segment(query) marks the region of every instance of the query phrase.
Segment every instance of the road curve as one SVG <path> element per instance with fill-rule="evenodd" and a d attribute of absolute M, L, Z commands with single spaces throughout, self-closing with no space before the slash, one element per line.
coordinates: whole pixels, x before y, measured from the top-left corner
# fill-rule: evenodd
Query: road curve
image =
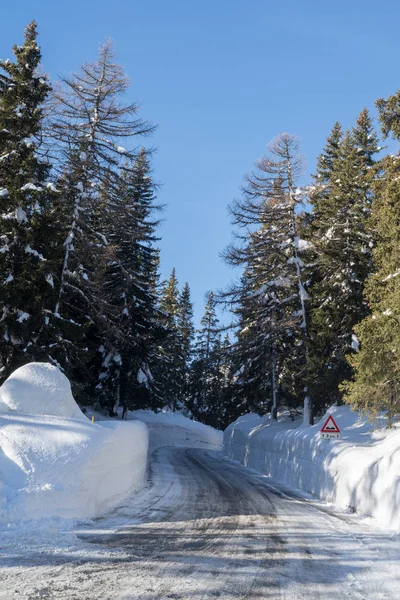
<path fill-rule="evenodd" d="M 388 543 L 388 539 L 361 526 L 354 517 L 334 513 L 289 493 L 266 478 L 224 459 L 217 453 L 197 449 L 172 447 L 155 449 L 150 462 L 148 485 L 129 502 L 113 513 L 78 531 L 81 553 L 60 556 L 46 555 L 25 564 L 24 581 L 15 595 L 15 578 L 21 565 L 16 564 L 5 571 L 8 597 L 0 582 L 0 599 L 19 598 L 26 600 L 157 600 L 172 599 L 199 600 L 212 598 L 231 599 L 317 600 L 336 599 L 363 600 L 398 599 L 399 577 Z"/>

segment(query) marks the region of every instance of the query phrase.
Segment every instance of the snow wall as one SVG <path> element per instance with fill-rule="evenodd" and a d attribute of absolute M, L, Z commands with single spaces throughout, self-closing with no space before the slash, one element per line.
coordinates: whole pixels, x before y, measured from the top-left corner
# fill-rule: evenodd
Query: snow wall
<path fill-rule="evenodd" d="M 314 426 L 303 427 L 300 420 L 292 422 L 286 414 L 281 421 L 274 424 L 269 415 L 262 417 L 252 414 L 241 417 L 225 430 L 223 451 L 226 456 L 281 482 L 291 488 L 297 489 L 343 508 L 368 516 L 374 517 L 380 525 L 400 532 L 400 428 L 373 430 L 370 424 L 346 407 L 334 407 Z M 330 413 L 341 430 L 341 440 L 328 440 L 320 438 L 319 431 Z"/>
<path fill-rule="evenodd" d="M 45 363 L 31 363 L 15 371 L 0 389 L 0 525 L 22 521 L 52 517 L 77 519 L 94 518 L 115 506 L 144 483 L 147 462 L 148 442 L 148 430 L 145 424 L 138 421 L 125 422 L 107 421 L 93 424 L 80 410 L 72 396 L 68 379 L 55 367 Z"/>

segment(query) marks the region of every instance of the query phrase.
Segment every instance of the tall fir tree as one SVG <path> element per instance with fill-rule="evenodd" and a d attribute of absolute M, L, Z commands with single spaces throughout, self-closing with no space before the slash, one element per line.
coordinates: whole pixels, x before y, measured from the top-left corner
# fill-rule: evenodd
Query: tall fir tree
<path fill-rule="evenodd" d="M 178 400 L 184 405 L 186 404 L 188 397 L 189 373 L 193 349 L 193 343 L 195 331 L 193 320 L 193 305 L 191 301 L 190 288 L 186 281 L 179 296 L 179 304 L 178 327 L 180 346 L 180 357 L 179 378 L 180 388 L 178 392 Z"/>
<path fill-rule="evenodd" d="M 181 338 L 179 330 L 180 307 L 178 282 L 175 268 L 173 268 L 169 280 L 163 283 L 160 302 L 160 323 L 164 329 L 165 335 L 160 347 L 158 370 L 158 378 L 160 382 L 160 388 L 164 400 L 164 404 L 172 409 L 177 409 L 181 387 L 181 369 L 182 365 L 181 348 Z"/>
<path fill-rule="evenodd" d="M 312 264 L 310 292 L 312 298 L 311 319 L 311 342 L 309 356 L 309 375 L 310 385 L 315 402 L 321 409 L 334 402 L 341 403 L 340 383 L 350 376 L 350 369 L 345 357 L 352 348 L 352 329 L 369 311 L 363 296 L 364 284 L 371 269 L 371 258 L 373 238 L 369 222 L 372 200 L 372 189 L 374 154 L 378 151 L 377 138 L 369 113 L 364 108 L 354 127 L 340 139 L 338 124 L 334 128 L 323 154 L 319 161 L 316 182 L 310 196 L 312 210 L 308 232 L 313 245 L 309 259 Z M 325 158 L 329 153 L 329 161 Z"/>
<path fill-rule="evenodd" d="M 375 167 L 374 198 L 371 219 L 371 224 L 376 240 L 376 247 L 373 253 L 374 271 L 368 279 L 365 288 L 365 294 L 371 314 L 354 327 L 353 342 L 358 352 L 348 356 L 349 363 L 354 370 L 354 377 L 344 384 L 345 399 L 355 409 L 368 411 L 375 415 L 381 410 L 385 410 L 391 419 L 400 413 L 400 330 L 399 326 L 400 310 L 400 228 L 400 163 L 399 156 L 388 155 Z M 395 140 L 400 141 L 400 91 L 385 100 L 378 100 L 377 105 L 383 133 L 386 138 L 390 133 Z"/>
<path fill-rule="evenodd" d="M 238 367 L 234 377 L 236 381 L 243 412 L 249 407 L 263 411 L 270 407 L 275 419 L 279 403 L 288 405 L 299 402 L 299 398 L 304 397 L 305 418 L 308 422 L 312 417 L 306 386 L 305 370 L 308 342 L 306 303 L 308 296 L 303 284 L 303 263 L 301 255 L 307 243 L 300 238 L 297 212 L 302 196 L 296 183 L 302 171 L 302 162 L 298 140 L 289 134 L 283 134 L 270 143 L 270 155 L 257 162 L 257 171 L 251 173 L 243 190 L 243 199 L 232 206 L 233 222 L 244 232 L 239 237 L 240 244 L 229 247 L 225 255 L 228 264 L 244 267 L 244 273 L 238 286 L 234 286 L 225 296 L 232 304 L 237 315 L 239 328 L 234 361 Z"/>
<path fill-rule="evenodd" d="M 156 306 L 157 298 L 154 287 L 154 283 L 157 277 L 158 259 L 156 228 L 159 223 L 155 213 L 162 209 L 155 201 L 155 187 L 150 175 L 149 156 L 143 147 L 131 169 L 124 170 L 120 185 L 114 195 L 108 198 L 111 218 L 104 233 L 109 242 L 110 252 L 106 276 L 103 287 L 107 305 L 111 307 L 110 319 L 115 323 L 115 335 L 105 340 L 100 346 L 101 366 L 99 381 L 96 387 L 109 405 L 110 413 L 115 413 L 119 404 L 125 408 L 155 408 L 157 404 L 155 384 L 152 370 L 158 337 L 157 310 Z"/>
<path fill-rule="evenodd" d="M 221 361 L 221 336 L 219 332 L 219 321 L 216 314 L 216 305 L 214 293 L 210 292 L 207 297 L 204 315 L 201 320 L 196 342 L 191 370 L 190 400 L 188 402 L 188 406 L 195 418 L 207 424 L 217 426 L 221 412 L 221 405 L 223 401 L 223 375 Z"/>
<path fill-rule="evenodd" d="M 53 249 L 54 233 L 52 225 L 52 215 L 55 193 L 53 184 L 49 181 L 51 166 L 40 154 L 45 103 L 51 88 L 45 76 L 40 73 L 41 52 L 37 44 L 37 27 L 34 21 L 26 27 L 24 44 L 13 48 L 15 62 L 8 60 L 0 61 L 0 199 L 2 208 L 0 218 L 0 303 L 1 307 L 0 328 L 0 345 L 1 377 L 5 378 L 14 369 L 24 363 L 48 358 L 42 345 L 43 331 L 46 327 L 46 310 L 51 308 L 54 297 L 53 273 L 55 266 Z"/>

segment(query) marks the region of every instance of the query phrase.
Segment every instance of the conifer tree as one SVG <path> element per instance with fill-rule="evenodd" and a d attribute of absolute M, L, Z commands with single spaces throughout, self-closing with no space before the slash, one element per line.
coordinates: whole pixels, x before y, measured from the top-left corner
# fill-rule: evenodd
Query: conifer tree
<path fill-rule="evenodd" d="M 137 153 L 122 146 L 125 139 L 129 144 L 137 137 L 149 133 L 152 127 L 137 116 L 138 105 L 123 103 L 123 96 L 130 85 L 121 67 L 116 63 L 111 41 L 101 47 L 97 61 L 83 66 L 77 74 L 63 80 L 64 90 L 56 95 L 59 109 L 52 123 L 52 132 L 60 150 L 60 161 L 63 168 L 58 184 L 63 200 L 59 205 L 57 217 L 64 227 L 64 251 L 61 268 L 55 283 L 57 298 L 50 318 L 54 331 L 55 342 L 51 345 L 53 355 L 77 386 L 82 381 L 84 389 L 76 389 L 79 395 L 88 390 L 90 394 L 99 380 L 95 357 L 96 350 L 106 339 L 110 347 L 115 347 L 115 337 L 121 337 L 115 323 L 115 312 L 104 293 L 104 282 L 107 276 L 113 248 L 106 235 L 113 217 L 112 204 L 124 184 L 125 175 L 132 173 Z"/>
<path fill-rule="evenodd" d="M 37 43 L 37 29 L 34 21 L 26 27 L 24 44 L 13 48 L 15 62 L 8 60 L 0 61 L 0 199 L 2 208 L 0 218 L 0 303 L 1 307 L 0 328 L 0 354 L 2 378 L 7 377 L 10 372 L 22 364 L 33 360 L 48 359 L 41 345 L 42 332 L 46 325 L 45 310 L 51 307 L 54 296 L 54 260 L 52 244 L 53 232 L 51 222 L 55 188 L 49 180 L 51 166 L 40 154 L 45 103 L 51 88 L 45 76 L 39 73 L 41 53 Z"/>
<path fill-rule="evenodd" d="M 164 404 L 173 409 L 178 408 L 178 400 L 181 388 L 181 370 L 182 366 L 181 345 L 181 339 L 179 329 L 180 307 L 178 282 L 175 268 L 173 268 L 169 280 L 163 284 L 163 288 L 161 293 L 160 308 L 161 317 L 159 322 L 163 327 L 165 332 L 164 339 L 160 347 L 160 352 L 158 370 L 160 383 L 160 387 L 164 400 Z"/>
<path fill-rule="evenodd" d="M 216 307 L 214 294 L 210 292 L 207 297 L 204 315 L 201 320 L 196 342 L 193 362 L 191 368 L 191 390 L 189 407 L 195 417 L 205 423 L 216 425 L 221 411 L 222 393 L 222 379 L 223 375 L 221 367 L 221 337 L 219 331 L 219 321 L 216 314 Z"/>
<path fill-rule="evenodd" d="M 215 420 L 215 426 L 219 429 L 223 430 L 239 416 L 234 402 L 232 402 L 233 375 L 232 352 L 232 344 L 229 336 L 227 333 L 220 344 L 219 359 L 219 365 L 218 369 L 219 373 L 219 395 L 220 401 L 217 408 L 217 412 Z"/>
<path fill-rule="evenodd" d="M 310 290 L 312 299 L 311 322 L 311 343 L 309 357 L 309 378 L 314 400 L 318 406 L 323 407 L 332 402 L 341 402 L 340 383 L 351 374 L 345 357 L 352 347 L 352 327 L 366 315 L 368 310 L 363 294 L 364 283 L 371 269 L 372 233 L 368 222 L 372 201 L 372 169 L 374 162 L 373 156 L 378 151 L 377 139 L 368 111 L 363 109 L 354 127 L 340 140 L 339 136 L 340 130 L 336 124 L 324 153 L 320 158 L 316 182 L 310 198 L 313 208 L 310 219 L 309 233 L 313 246 L 309 260 L 313 265 Z M 329 154 L 329 161 L 325 158 Z"/>
<path fill-rule="evenodd" d="M 375 168 L 376 176 L 371 222 L 376 241 L 376 247 L 373 252 L 374 272 L 368 279 L 365 288 L 365 294 L 371 313 L 354 328 L 353 341 L 355 348 L 360 351 L 347 357 L 354 370 L 354 378 L 346 383 L 343 388 L 346 392 L 345 400 L 355 409 L 371 411 L 375 416 L 381 410 L 386 410 L 390 418 L 399 414 L 400 408 L 400 280 L 399 276 L 400 250 L 400 161 L 398 156 L 386 156 Z M 391 134 L 395 140 L 400 141 L 400 91 L 386 100 L 380 99 L 377 103 L 382 130 L 385 137 Z"/>
<path fill-rule="evenodd" d="M 178 398 L 184 405 L 187 399 L 188 389 L 188 381 L 190 365 L 192 354 L 192 347 L 195 331 L 193 321 L 193 306 L 191 301 L 189 284 L 186 282 L 179 296 L 179 304 L 178 327 L 180 342 L 180 371 L 179 375 L 180 383 L 180 388 L 178 394 Z"/>
<path fill-rule="evenodd" d="M 239 327 L 235 362 L 238 368 L 234 376 L 239 387 L 244 392 L 243 411 L 249 405 L 259 404 L 259 409 L 265 411 L 268 404 L 276 419 L 280 395 L 282 404 L 297 402 L 305 387 L 305 365 L 308 341 L 306 310 L 307 293 L 304 288 L 302 272 L 304 265 L 300 255 L 307 243 L 299 237 L 298 221 L 296 212 L 302 196 L 295 184 L 302 170 L 302 160 L 298 153 L 299 144 L 296 138 L 288 134 L 283 134 L 270 143 L 270 155 L 257 162 L 257 170 L 249 175 L 243 191 L 243 199 L 235 203 L 231 210 L 235 223 L 244 233 L 238 237 L 241 243 L 228 249 L 225 256 L 228 264 L 244 267 L 244 274 L 238 286 L 234 286 L 225 296 L 235 308 Z M 305 399 L 305 417 L 308 422 L 311 418 L 310 400 L 306 392 Z"/>
<path fill-rule="evenodd" d="M 154 244 L 158 241 L 155 230 L 159 222 L 154 213 L 162 208 L 155 203 L 155 187 L 150 175 L 150 167 L 147 153 L 143 148 L 131 168 L 124 171 L 119 187 L 114 195 L 108 198 L 111 218 L 104 232 L 111 248 L 106 278 L 103 285 L 104 295 L 111 310 L 109 317 L 115 325 L 115 334 L 106 339 L 100 348 L 102 362 L 99 381 L 97 388 L 111 404 L 109 408 L 113 414 L 118 405 L 129 408 L 155 408 L 157 403 L 152 368 L 158 334 L 158 326 L 156 320 L 156 303 L 157 299 L 154 288 L 158 265 L 158 250 Z"/>

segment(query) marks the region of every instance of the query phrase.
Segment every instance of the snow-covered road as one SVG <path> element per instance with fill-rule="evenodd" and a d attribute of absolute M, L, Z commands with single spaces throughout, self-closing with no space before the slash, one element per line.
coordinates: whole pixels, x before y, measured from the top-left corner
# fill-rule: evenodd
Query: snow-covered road
<path fill-rule="evenodd" d="M 264 477 L 226 460 L 219 453 L 197 448 L 159 447 L 152 455 L 148 485 L 129 502 L 110 515 L 66 534 L 70 545 L 63 543 L 57 548 L 43 546 L 39 552 L 34 543 L 25 545 L 23 553 L 17 546 L 3 558 L 0 576 L 0 599 L 50 600 L 128 600 L 236 598 L 301 600 L 336 599 L 363 600 L 398 599 L 400 586 L 399 537 L 386 535 L 373 530 L 353 516 L 332 512 L 322 505 L 300 499 Z"/>

